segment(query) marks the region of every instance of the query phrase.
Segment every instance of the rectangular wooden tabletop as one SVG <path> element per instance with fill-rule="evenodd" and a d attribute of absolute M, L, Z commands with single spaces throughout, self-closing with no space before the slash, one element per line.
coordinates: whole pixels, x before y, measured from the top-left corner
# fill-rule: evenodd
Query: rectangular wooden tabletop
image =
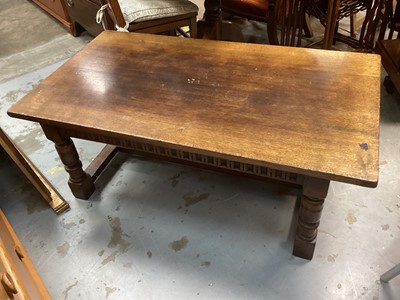
<path fill-rule="evenodd" d="M 136 138 L 162 145 L 216 156 L 326 179 L 373 187 L 378 182 L 378 159 L 380 84 L 380 59 L 378 55 L 202 40 L 109 31 L 101 34 L 9 110 L 9 115 L 58 127 Z"/>

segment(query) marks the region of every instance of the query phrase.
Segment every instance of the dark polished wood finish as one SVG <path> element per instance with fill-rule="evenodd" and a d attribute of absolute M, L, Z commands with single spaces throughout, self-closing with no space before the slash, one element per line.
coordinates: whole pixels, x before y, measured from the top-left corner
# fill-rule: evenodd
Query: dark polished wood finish
<path fill-rule="evenodd" d="M 83 171 L 70 137 L 75 137 L 102 142 L 163 159 L 179 161 L 264 176 L 300 185 L 304 183 L 304 193 L 300 213 L 300 221 L 294 254 L 311 259 L 313 246 L 328 182 L 333 180 L 375 188 L 378 180 L 378 155 L 380 80 L 380 60 L 378 55 L 280 47 L 179 38 L 132 33 L 104 32 L 10 109 L 8 115 L 41 123 L 47 137 L 56 143 L 60 156 L 70 174 L 74 194 L 89 196 L 93 188 L 92 178 Z"/>

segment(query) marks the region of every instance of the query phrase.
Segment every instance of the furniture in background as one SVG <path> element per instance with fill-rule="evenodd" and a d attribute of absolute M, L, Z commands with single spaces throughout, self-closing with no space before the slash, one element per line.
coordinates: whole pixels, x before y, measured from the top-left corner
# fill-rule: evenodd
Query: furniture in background
<path fill-rule="evenodd" d="M 354 38 L 354 34 L 351 33 L 349 37 L 338 33 L 339 21 L 345 18 L 353 16 L 361 11 L 365 11 L 370 1 L 366 0 L 308 0 L 306 6 L 306 10 L 308 14 L 317 18 L 326 28 L 325 34 L 326 38 L 323 45 L 324 49 L 329 49 L 334 39 L 346 42 L 356 43 Z"/>
<path fill-rule="evenodd" d="M 267 32 L 269 43 L 274 45 L 297 46 L 301 46 L 302 30 L 305 30 L 307 37 L 312 34 L 308 23 L 304 13 L 304 1 L 296 0 L 206 0 L 204 2 L 205 9 L 204 20 L 200 21 L 200 36 L 209 39 L 222 39 L 222 28 L 225 24 L 222 20 L 222 13 L 239 16 L 248 19 L 267 23 Z"/>
<path fill-rule="evenodd" d="M 376 53 L 380 54 L 382 59 L 382 64 L 388 74 L 385 78 L 383 83 L 386 89 L 389 93 L 393 93 L 395 88 L 400 93 L 400 22 L 400 1 L 398 1 L 394 10 L 389 3 L 388 8 L 388 15 L 385 21 L 386 22 L 381 25 L 389 28 L 385 35 L 382 34 L 376 45 Z"/>
<path fill-rule="evenodd" d="M 222 12 L 232 15 L 236 15 L 246 19 L 267 23 L 267 31 L 269 43 L 273 45 L 301 46 L 302 30 L 303 28 L 307 29 L 308 28 L 303 8 L 304 7 L 299 0 L 291 0 L 287 1 L 277 0 L 221 0 L 220 4 Z M 312 34 L 307 30 L 308 35 Z"/>
<path fill-rule="evenodd" d="M 381 39 L 381 36 L 386 28 L 385 23 L 388 16 L 392 8 L 392 0 L 307 0 L 305 3 L 307 13 L 319 19 L 321 23 L 325 26 L 325 31 L 323 45 L 323 49 L 331 49 L 332 45 L 335 41 L 340 41 L 347 44 L 357 50 L 367 52 L 372 52 L 375 47 L 375 43 L 377 39 Z M 360 31 L 358 39 L 351 34 L 349 36 L 338 33 L 339 22 L 344 18 L 353 16 L 360 11 L 366 12 Z"/>
<path fill-rule="evenodd" d="M 189 36 L 185 31 L 180 28 L 189 26 L 190 37 L 197 37 L 197 19 L 198 7 L 193 3 L 187 0 L 101 0 L 105 5 L 99 11 L 98 23 L 103 20 L 102 15 L 102 10 L 107 9 L 113 22 L 111 26 L 106 21 L 103 25 L 104 28 L 112 30 L 116 28 L 119 30 L 140 32 L 155 33 L 172 32 L 175 36 L 175 31 L 179 31 L 184 36 Z"/>
<path fill-rule="evenodd" d="M 198 10 L 197 6 L 187 0 L 174 1 L 170 0 L 122 0 L 118 1 L 96 0 L 65 0 L 70 19 L 75 29 L 73 34 L 78 35 L 85 30 L 91 35 L 96 36 L 106 29 L 114 30 L 117 24 L 121 28 L 125 27 L 125 22 L 124 13 L 130 25 L 128 31 L 143 31 L 151 33 L 157 33 L 163 30 L 177 29 L 181 26 L 190 26 L 192 31 L 192 36 L 196 36 L 196 19 Z M 97 22 L 97 16 L 99 11 L 104 5 L 108 5 L 108 13 L 102 14 L 101 24 Z M 147 18 L 142 17 L 137 19 L 138 13 L 134 14 L 135 6 L 147 12 Z M 148 10 L 149 6 L 158 7 L 162 13 L 158 18 L 153 18 L 156 16 L 156 12 Z M 169 15 L 164 13 L 168 11 Z M 164 12 L 161 11 L 164 7 Z"/>
<path fill-rule="evenodd" d="M 382 64 L 386 71 L 388 75 L 384 80 L 383 84 L 389 93 L 393 93 L 395 88 L 400 94 L 400 39 L 394 39 L 392 40 L 381 40 L 377 42 L 376 49 L 376 53 L 380 54 L 382 59 Z"/>
<path fill-rule="evenodd" d="M 95 189 L 93 177 L 82 169 L 82 164 L 71 137 L 100 142 L 111 145 L 104 148 L 113 156 L 115 149 L 147 157 L 264 179 L 281 181 L 302 188 L 297 229 L 293 251 L 295 256 L 311 259 L 313 255 L 324 201 L 331 180 L 374 188 L 378 181 L 379 117 L 380 95 L 380 58 L 375 54 L 336 52 L 310 49 L 180 38 L 157 35 L 105 31 L 7 111 L 10 116 L 40 123 L 47 138 L 53 141 L 69 176 L 68 184 L 76 198 L 88 199 Z M 310 94 L 310 86 L 316 90 Z M 357 66 L 356 73 L 351 66 Z"/>
<path fill-rule="evenodd" d="M 31 299 L 46 300 L 50 300 L 51 297 L 35 268 L 27 253 L 2 211 L 0 209 L 0 295 L 0 299 L 4 300 L 8 299 L 17 300 L 27 300 Z"/>
<path fill-rule="evenodd" d="M 64 0 L 66 3 L 68 13 L 71 21 L 74 27 L 73 35 L 78 35 L 84 31 L 87 31 L 90 35 L 96 36 L 104 30 L 101 24 L 96 23 L 96 15 L 103 3 L 99 0 Z M 109 19 L 103 21 L 111 23 L 113 22 Z M 109 18 L 106 15 L 105 18 Z"/>
<path fill-rule="evenodd" d="M 67 30 L 68 31 L 74 35 L 75 29 L 69 17 L 65 4 L 63 0 L 31 0 L 38 5 L 52 16 L 62 23 Z M 69 1 L 71 0 L 66 0 Z"/>
<path fill-rule="evenodd" d="M 58 215 L 70 207 L 69 205 L 51 184 L 28 158 L 8 136 L 0 127 L 0 145 L 7 153 L 33 185 L 36 188 L 43 198 Z"/>

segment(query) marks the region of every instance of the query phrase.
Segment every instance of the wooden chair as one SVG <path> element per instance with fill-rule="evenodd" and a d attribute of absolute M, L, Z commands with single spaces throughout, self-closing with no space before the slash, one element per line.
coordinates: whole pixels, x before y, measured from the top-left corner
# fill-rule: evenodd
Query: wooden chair
<path fill-rule="evenodd" d="M 391 0 L 337 0 L 333 2 L 335 12 L 334 12 L 332 17 L 336 20 L 336 28 L 327 28 L 327 31 L 333 33 L 333 42 L 340 41 L 360 51 L 368 52 L 372 52 L 375 46 L 375 43 L 379 34 L 379 26 L 384 21 L 389 10 L 388 5 L 391 6 Z M 324 26 L 331 26 L 328 23 L 328 0 L 305 0 L 305 11 L 309 14 L 319 19 Z M 362 11 L 366 12 L 363 20 L 358 40 L 354 34 L 354 18 L 357 13 Z M 351 24 L 350 35 L 348 36 L 338 32 L 339 22 L 346 17 L 350 17 Z M 382 24 L 381 28 L 386 26 Z"/>
<path fill-rule="evenodd" d="M 102 6 L 97 15 L 97 23 L 102 22 L 104 28 L 113 30 L 142 32 L 151 33 L 173 32 L 178 31 L 183 35 L 188 37 L 189 35 L 180 28 L 188 26 L 190 33 L 190 37 L 197 37 L 197 20 L 198 6 L 187 0 L 101 0 Z M 109 24 L 103 14 L 106 10 L 113 24 Z"/>
<path fill-rule="evenodd" d="M 238 16 L 246 19 L 263 22 L 267 22 L 267 32 L 269 43 L 274 45 L 297 46 L 301 46 L 302 30 L 308 28 L 305 22 L 303 6 L 301 0 L 220 0 L 220 10 L 228 14 Z M 306 30 L 306 34 L 311 35 L 310 31 Z"/>

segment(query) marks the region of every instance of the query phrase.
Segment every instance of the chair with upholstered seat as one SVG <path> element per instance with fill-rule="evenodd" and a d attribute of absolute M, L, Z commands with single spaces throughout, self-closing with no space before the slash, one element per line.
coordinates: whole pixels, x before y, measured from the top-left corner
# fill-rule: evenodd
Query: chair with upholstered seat
<path fill-rule="evenodd" d="M 97 22 L 103 22 L 104 29 L 116 29 L 124 31 L 130 31 L 152 33 L 160 33 L 165 32 L 178 31 L 185 36 L 189 36 L 180 28 L 188 26 L 190 33 L 190 37 L 197 37 L 197 20 L 198 7 L 193 3 L 187 0 L 101 0 L 103 5 L 98 14 Z M 106 10 L 113 21 L 113 24 L 108 24 L 102 16 Z"/>

